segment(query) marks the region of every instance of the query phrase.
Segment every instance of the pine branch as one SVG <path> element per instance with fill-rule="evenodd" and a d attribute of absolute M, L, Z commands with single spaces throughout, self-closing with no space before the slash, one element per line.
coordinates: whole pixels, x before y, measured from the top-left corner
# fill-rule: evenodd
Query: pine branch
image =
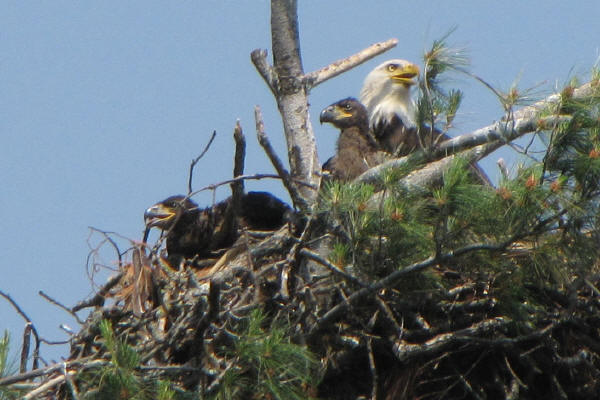
<path fill-rule="evenodd" d="M 549 129 L 560 123 L 569 121 L 571 117 L 567 115 L 541 116 L 543 112 L 560 103 L 563 94 L 553 94 L 545 99 L 523 108 L 512 113 L 512 119 L 508 121 L 504 119 L 470 133 L 461 135 L 440 144 L 439 148 L 430 156 L 425 157 L 424 153 L 417 153 L 407 157 L 391 160 L 370 169 L 357 178 L 356 182 L 375 184 L 378 177 L 385 168 L 396 168 L 405 164 L 409 159 L 436 160 L 469 149 L 470 152 L 462 154 L 463 158 L 472 161 L 477 161 L 494 151 L 503 145 L 524 135 L 539 130 Z M 450 162 L 442 162 L 423 172 L 410 180 L 410 185 L 421 186 L 426 186 L 441 176 Z M 573 90 L 571 98 L 580 100 L 600 95 L 597 81 L 591 81 Z"/>

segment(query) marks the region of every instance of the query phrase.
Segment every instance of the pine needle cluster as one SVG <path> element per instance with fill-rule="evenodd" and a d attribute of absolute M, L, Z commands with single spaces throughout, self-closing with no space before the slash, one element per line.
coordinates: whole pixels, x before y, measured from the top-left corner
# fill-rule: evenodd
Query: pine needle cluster
<path fill-rule="evenodd" d="M 292 343 L 288 331 L 281 322 L 269 321 L 263 313 L 257 309 L 252 312 L 244 322 L 246 326 L 236 334 L 232 333 L 231 337 L 233 344 L 220 349 L 228 366 L 217 391 L 210 399 L 217 400 L 254 399 L 286 399 L 297 400 L 310 398 L 311 385 L 316 385 L 318 381 L 316 373 L 318 364 L 314 357 L 305 347 Z"/>
<path fill-rule="evenodd" d="M 122 338 L 117 338 L 110 321 L 105 319 L 101 321 L 99 327 L 104 346 L 110 357 L 109 361 L 100 367 L 81 373 L 78 379 L 79 384 L 86 383 L 83 387 L 85 392 L 81 398 L 87 400 L 106 400 L 110 399 L 145 400 L 155 399 L 162 400 L 189 399 L 193 398 L 188 395 L 178 394 L 171 388 L 168 382 L 155 379 L 142 373 L 140 369 L 140 358 L 136 351 Z"/>
<path fill-rule="evenodd" d="M 577 101 L 572 97 L 574 81 L 562 90 L 562 102 L 541 115 L 569 116 L 568 121 L 551 126 L 540 125 L 537 135 L 544 138 L 547 148 L 544 158 L 538 161 L 533 156 L 526 167 L 519 168 L 514 177 L 505 177 L 495 189 L 472 182 L 468 163 L 458 157 L 444 176 L 442 185 L 427 191 L 410 190 L 397 183 L 398 171 L 385 171 L 380 179 L 385 191 L 373 197 L 374 187 L 364 185 L 335 183 L 326 187 L 321 197 L 321 209 L 328 212 L 329 222 L 335 226 L 338 239 L 329 260 L 348 272 L 358 271 L 363 279 L 370 282 L 431 256 L 441 259 L 436 273 L 428 272 L 411 282 L 411 292 L 428 286 L 448 289 L 454 282 L 445 278 L 456 273 L 477 280 L 488 279 L 504 298 L 524 304 L 532 300 L 527 298 L 527 285 L 556 288 L 567 286 L 579 277 L 591 274 L 598 268 L 600 228 L 598 223 L 600 184 L 600 99 L 597 95 Z M 461 91 L 443 89 L 439 79 L 447 71 L 464 72 L 468 61 L 460 51 L 446 47 L 446 36 L 435 43 L 425 56 L 425 73 L 420 86 L 419 121 L 436 128 L 440 124 L 447 130 L 460 104 Z M 500 100 L 511 107 L 527 100 L 515 88 Z"/>
<path fill-rule="evenodd" d="M 10 350 L 10 336 L 8 331 L 5 331 L 3 335 L 0 339 L 0 379 L 4 377 L 9 376 L 14 372 L 12 364 L 9 358 Z M 9 400 L 16 399 L 20 398 L 20 391 L 2 386 L 0 386 L 0 400 Z"/>

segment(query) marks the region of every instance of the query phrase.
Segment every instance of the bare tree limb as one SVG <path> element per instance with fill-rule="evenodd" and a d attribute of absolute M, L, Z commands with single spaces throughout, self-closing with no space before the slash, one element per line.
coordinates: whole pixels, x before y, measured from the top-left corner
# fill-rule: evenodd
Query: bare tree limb
<path fill-rule="evenodd" d="M 267 50 L 261 49 L 256 49 L 251 52 L 251 59 L 257 70 L 275 97 L 277 96 L 278 90 L 277 76 L 272 67 L 268 64 L 267 57 Z"/>
<path fill-rule="evenodd" d="M 274 70 L 277 76 L 278 86 L 276 90 L 276 99 L 282 118 L 288 153 L 291 175 L 295 179 L 299 179 L 319 188 L 321 166 L 318 159 L 315 139 L 309 116 L 307 90 L 302 79 L 304 74 L 301 60 L 300 51 L 297 12 L 297 0 L 271 0 L 271 28 L 273 59 Z M 317 198 L 317 190 L 304 186 L 298 189 L 306 204 L 310 204 Z"/>
<path fill-rule="evenodd" d="M 56 377 L 49 380 L 28 393 L 21 399 L 25 400 L 33 399 L 40 395 L 46 391 L 64 382 L 65 380 L 65 375 L 61 375 Z M 72 371 L 67 373 L 71 374 L 69 375 L 74 375 L 76 371 Z"/>
<path fill-rule="evenodd" d="M 306 74 L 303 79 L 309 90 L 328 80 L 337 76 L 373 58 L 389 50 L 397 45 L 398 39 L 393 38 L 386 41 L 376 43 L 366 48 L 355 54 L 343 59 L 338 60 L 325 67 L 313 72 Z"/>
<path fill-rule="evenodd" d="M 62 309 L 68 313 L 81 325 L 85 324 L 84 323 L 77 315 L 76 313 L 56 300 L 52 298 L 40 290 L 38 293 L 41 296 L 51 303 Z"/>
<path fill-rule="evenodd" d="M 509 142 L 529 133 L 555 126 L 560 123 L 569 121 L 571 117 L 567 115 L 553 115 L 541 117 L 541 113 L 560 103 L 562 94 L 552 94 L 544 99 L 514 112 L 511 120 L 502 119 L 492 124 L 469 133 L 461 135 L 440 144 L 433 154 L 429 155 L 427 160 L 437 160 L 462 151 L 461 156 L 469 161 L 477 161 Z M 406 184 L 423 187 L 439 179 L 450 164 L 452 158 L 429 164 L 426 168 L 414 172 L 411 178 L 405 178 Z M 389 168 L 396 168 L 406 163 L 410 157 L 404 157 L 397 159 L 393 159 L 368 170 L 356 179 L 357 182 L 370 183 L 375 183 L 383 170 Z M 576 99 L 583 99 L 600 95 L 598 82 L 591 81 L 574 89 L 571 98 Z M 424 154 L 412 154 L 412 159 L 424 157 Z M 465 152 L 466 148 L 471 150 Z"/>
<path fill-rule="evenodd" d="M 21 353 L 19 373 L 24 373 L 27 368 L 27 361 L 29 357 L 29 352 L 31 340 L 31 333 L 33 326 L 31 322 L 27 322 L 24 330 L 23 337 L 23 343 Z"/>
<path fill-rule="evenodd" d="M 229 179 L 216 184 L 212 184 L 204 187 L 193 192 L 187 196 L 189 198 L 201 192 L 209 190 L 214 190 L 219 187 L 230 184 L 236 181 L 243 180 L 252 180 L 273 179 L 277 179 L 281 180 L 280 176 L 276 174 L 256 174 L 252 175 L 245 175 L 239 176 L 235 178 Z M 315 186 L 299 180 L 292 179 L 292 181 L 300 186 L 304 186 L 308 187 L 312 189 L 316 189 Z"/>
<path fill-rule="evenodd" d="M 233 135 L 236 147 L 235 148 L 234 164 L 233 177 L 235 178 L 244 174 L 244 166 L 246 146 L 246 142 L 241 125 L 238 119 L 234 129 Z M 232 190 L 232 194 L 235 199 L 236 192 L 238 192 L 240 197 L 244 190 L 244 180 L 239 180 L 241 181 L 236 181 L 231 184 Z"/>
<path fill-rule="evenodd" d="M 367 285 L 354 276 L 345 272 L 335 265 L 322 257 L 317 253 L 307 248 L 303 248 L 299 251 L 299 255 L 305 256 L 307 258 L 318 263 L 326 268 L 333 273 L 339 276 L 360 287 L 366 287 Z"/>
<path fill-rule="evenodd" d="M 230 234 L 233 230 L 237 229 L 236 222 L 238 215 L 240 215 L 242 202 L 242 198 L 244 191 L 244 180 L 234 180 L 230 185 L 232 193 L 231 200 L 224 216 L 220 231 L 219 233 L 214 232 L 216 237 L 224 237 Z M 234 158 L 233 179 L 243 175 L 244 171 L 244 166 L 246 143 L 244 135 L 238 119 L 234 129 L 233 136 L 235 143 L 235 153 Z M 218 241 L 221 239 L 215 239 Z"/>
<path fill-rule="evenodd" d="M 74 312 L 80 311 L 80 310 L 88 307 L 103 306 L 106 296 L 111 289 L 119 283 L 123 275 L 122 272 L 118 274 L 111 277 L 100 289 L 91 299 L 78 302 L 71 310 Z"/>
<path fill-rule="evenodd" d="M 296 185 L 292 180 L 290 175 L 283 165 L 280 159 L 275 152 L 265 132 L 261 110 L 259 106 L 255 106 L 255 115 L 257 138 L 260 145 L 262 146 L 283 183 L 291 197 L 293 203 L 296 208 L 306 209 L 307 204 L 299 193 Z"/>
<path fill-rule="evenodd" d="M 368 355 L 370 371 L 372 376 L 371 391 L 371 400 L 377 400 L 377 392 L 379 379 L 378 378 L 377 368 L 376 366 L 372 343 L 372 337 L 368 337 L 366 340 Z"/>
<path fill-rule="evenodd" d="M 560 123 L 569 121 L 572 117 L 564 115 L 546 117 L 537 119 L 533 118 L 521 118 L 510 123 L 500 121 L 470 133 L 461 135 L 440 144 L 438 148 L 429 156 L 427 160 L 439 160 L 428 165 L 424 169 L 415 171 L 411 179 L 406 179 L 409 186 L 426 186 L 440 177 L 450 164 L 453 158 L 449 156 L 458 154 L 469 161 L 476 162 L 510 141 L 529 133 L 534 132 L 544 127 L 554 126 Z M 397 168 L 405 164 L 410 160 L 417 160 L 421 157 L 425 160 L 425 154 L 421 152 L 400 158 L 391 160 L 370 169 L 357 178 L 355 182 L 370 183 L 376 183 L 383 170 L 390 168 Z"/>

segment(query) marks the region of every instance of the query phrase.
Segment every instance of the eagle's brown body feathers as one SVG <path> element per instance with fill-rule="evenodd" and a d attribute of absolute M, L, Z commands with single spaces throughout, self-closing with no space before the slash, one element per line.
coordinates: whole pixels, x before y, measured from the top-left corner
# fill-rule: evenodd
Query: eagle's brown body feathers
<path fill-rule="evenodd" d="M 369 133 L 367 112 L 363 105 L 354 98 L 348 98 L 339 101 L 327 107 L 321 112 L 320 119 L 321 123 L 328 122 L 341 130 L 338 138 L 336 155 L 328 160 L 323 166 L 323 170 L 330 172 L 334 179 L 345 181 L 351 181 L 370 168 L 379 164 L 385 160 L 386 156 L 384 152 L 380 151 L 377 143 Z"/>
<path fill-rule="evenodd" d="M 231 246 L 239 235 L 239 228 L 246 228 L 252 230 L 274 230 L 283 226 L 290 217 L 292 212 L 291 208 L 279 199 L 266 192 L 250 192 L 242 196 L 241 205 L 238 218 L 230 218 L 232 201 L 231 197 L 210 207 L 201 209 L 191 200 L 185 196 L 180 195 L 172 196 L 147 209 L 145 213 L 146 233 L 153 227 L 159 228 L 167 235 L 166 242 L 168 256 L 171 263 L 178 262 L 182 257 L 187 259 L 196 257 L 200 259 L 211 257 L 214 251 Z"/>

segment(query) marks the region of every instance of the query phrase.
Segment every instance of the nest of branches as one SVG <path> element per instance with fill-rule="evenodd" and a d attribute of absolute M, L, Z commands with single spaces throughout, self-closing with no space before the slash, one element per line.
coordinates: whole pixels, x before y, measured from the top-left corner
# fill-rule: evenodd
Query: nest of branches
<path fill-rule="evenodd" d="M 428 157 L 428 166 L 400 178 L 384 171 L 391 167 L 411 171 L 408 158 L 391 160 L 366 172 L 356 180 L 375 185 L 318 187 L 317 174 L 303 187 L 287 172 L 267 141 L 259 109 L 255 110 L 258 136 L 297 209 L 304 210 L 291 223 L 274 232 L 252 232 L 237 226 L 235 243 L 208 260 L 186 259 L 177 267 L 166 262 L 159 242 L 155 247 L 136 243 L 119 264 L 119 272 L 97 291 L 96 295 L 70 309 L 72 313 L 94 307 L 79 332 L 70 339 L 71 353 L 66 361 L 1 379 L 0 386 L 22 391 L 23 398 L 94 399 L 306 399 L 433 399 L 452 398 L 587 399 L 600 397 L 599 204 L 598 107 L 596 102 L 584 113 L 563 116 L 564 106 L 547 115 L 540 115 L 541 106 L 557 103 L 562 96 L 552 96 L 543 104 L 523 109 L 492 125 L 448 141 Z M 502 182 L 498 189 L 473 187 L 463 167 L 527 132 L 548 131 L 552 142 L 542 163 Z M 239 124 L 234 133 L 236 150 L 232 199 L 243 193 L 243 138 Z M 280 94 L 262 52 L 253 52 L 253 61 L 275 94 Z M 597 81 L 572 90 L 567 100 L 578 99 L 588 92 L 597 100 Z M 466 149 L 462 165 L 450 166 L 457 157 L 447 155 Z M 303 78 L 313 83 L 331 78 L 321 73 Z M 584 143 L 579 131 L 588 124 L 593 130 Z M 441 181 L 441 186 L 422 194 L 420 188 Z M 191 164 L 188 197 L 192 195 L 192 169 L 201 156 Z M 313 159 L 294 155 L 295 161 Z"/>
<path fill-rule="evenodd" d="M 317 252 L 337 233 L 321 216 L 310 217 L 299 236 L 287 226 L 275 232 L 246 232 L 208 268 L 173 270 L 156 252 L 147 254 L 143 247 L 134 248 L 130 263 L 124 263 L 122 273 L 108 282 L 99 292 L 101 298 L 112 298 L 111 305 L 98 305 L 98 298 L 78 304 L 77 310 L 96 304 L 80 332 L 72 338 L 70 357 L 63 363 L 1 380 L 4 385 L 42 376 L 34 394 L 51 398 L 108 398 L 100 370 L 116 365 L 126 370 L 116 341 L 136 355 L 131 371 L 149 398 L 157 396 L 149 382 L 167 382 L 173 398 L 185 398 L 190 392 L 201 398 L 316 398 L 339 399 L 364 398 L 398 399 L 403 398 L 592 398 L 600 394 L 600 304 L 596 287 L 600 276 L 576 280 L 561 289 L 530 285 L 517 314 L 499 289 L 498 274 L 466 273 L 459 260 L 427 260 L 373 279 L 334 264 Z M 257 357 L 275 357 L 282 342 L 297 347 L 280 362 L 304 364 L 306 376 L 291 376 L 293 368 L 277 365 L 268 373 L 282 385 L 297 386 L 288 397 L 273 388 L 257 387 L 254 380 L 266 379 L 240 346 L 258 309 L 261 313 L 253 341 L 268 341 L 274 329 L 284 333 L 280 341 Z M 431 280 L 433 276 L 444 285 L 431 286 L 415 283 Z M 113 398 L 133 398 L 130 391 Z M 107 322 L 112 333 L 102 330 Z M 232 373 L 240 380 L 229 379 Z"/>

